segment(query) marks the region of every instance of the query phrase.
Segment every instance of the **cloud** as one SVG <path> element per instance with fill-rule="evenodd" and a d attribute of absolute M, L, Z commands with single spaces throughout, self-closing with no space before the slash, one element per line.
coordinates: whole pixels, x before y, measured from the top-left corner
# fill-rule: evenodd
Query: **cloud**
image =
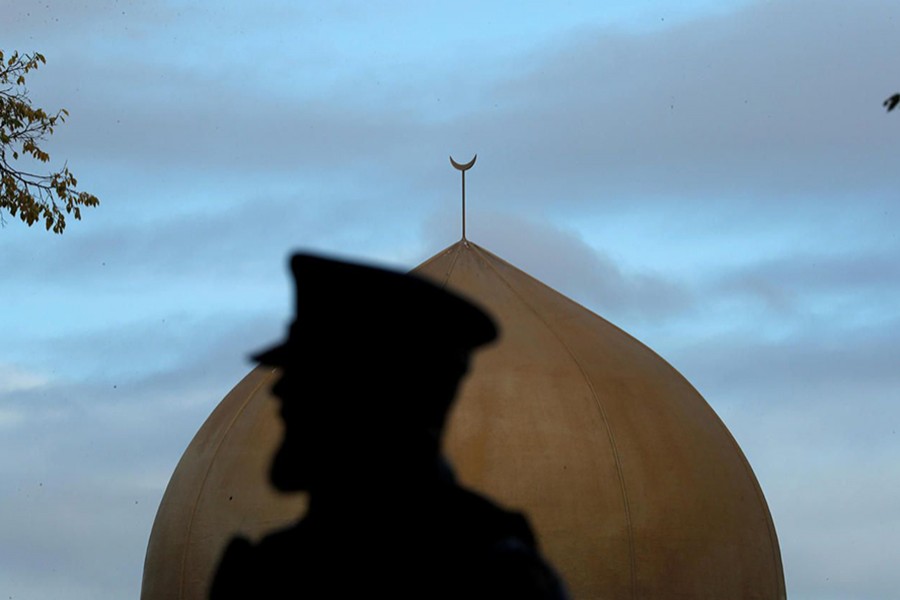
<path fill-rule="evenodd" d="M 73 115 L 55 136 L 53 157 L 69 157 L 87 189 L 106 192 L 104 209 L 128 195 L 128 189 L 108 187 L 106 173 L 129 178 L 135 191 L 129 207 L 166 206 L 191 187 L 214 188 L 227 204 L 250 187 L 286 179 L 296 186 L 337 187 L 352 196 L 341 183 L 392 191 L 375 200 L 386 210 L 404 211 L 400 197 L 417 197 L 433 206 L 448 182 L 445 154 L 479 152 L 479 190 L 497 209 L 536 212 L 546 209 L 617 212 L 654 209 L 676 217 L 688 211 L 729 215 L 729 220 L 815 219 L 821 212 L 840 220 L 852 194 L 855 212 L 882 210 L 900 183 L 892 158 L 896 139 L 879 104 L 898 48 L 886 25 L 900 16 L 892 2 L 865 1 L 850 6 L 831 2 L 759 3 L 712 17 L 685 21 L 673 27 L 644 31 L 585 26 L 544 42 L 527 53 L 495 59 L 476 74 L 441 62 L 435 71 L 427 57 L 384 56 L 376 70 L 401 74 L 388 81 L 346 63 L 326 66 L 331 79 L 326 86 L 319 79 L 323 67 L 294 63 L 302 53 L 293 45 L 270 55 L 249 84 L 242 68 L 227 69 L 231 56 L 211 54 L 210 61 L 198 62 L 186 54 L 135 53 L 111 64 L 105 56 L 62 58 L 58 71 L 37 74 Z M 162 171 L 172 191 L 150 195 L 139 190 L 156 184 Z"/>
<path fill-rule="evenodd" d="M 718 276 L 712 293 L 727 296 L 739 296 L 760 304 L 777 318 L 790 318 L 803 320 L 831 318 L 844 323 L 865 323 L 873 320 L 895 318 L 898 314 L 897 303 L 900 298 L 900 269 L 897 265 L 895 247 L 857 253 L 846 249 L 840 254 L 830 254 L 823 252 L 816 254 L 798 253 L 759 261 Z"/>
<path fill-rule="evenodd" d="M 39 388 L 48 382 L 47 377 L 27 370 L 15 365 L 5 364 L 0 364 L 0 398 L 7 394 L 25 390 L 31 390 Z"/>
<path fill-rule="evenodd" d="M 897 574 L 889 557 L 900 525 L 893 508 L 900 497 L 900 478 L 895 467 L 900 459 L 900 405 L 896 402 L 900 379 L 896 367 L 895 348 L 900 329 L 900 318 L 865 326 L 837 321 L 808 323 L 774 340 L 766 331 L 756 331 L 752 320 L 741 324 L 729 334 L 681 340 L 681 346 L 668 341 L 662 352 L 700 390 L 736 438 L 757 475 L 775 521 L 790 596 L 800 598 L 892 598 Z"/>
<path fill-rule="evenodd" d="M 703 392 L 741 442 L 762 483 L 779 529 L 791 597 L 891 597 L 894 574 L 886 559 L 898 525 L 890 515 L 897 500 L 896 370 L 897 309 L 896 121 L 879 102 L 895 90 L 900 8 L 888 0 L 752 2 L 702 18 L 669 19 L 669 10 L 646 4 L 640 18 L 618 27 L 595 12 L 576 27 L 517 29 L 526 12 L 500 24 L 511 43 L 496 42 L 487 25 L 449 21 L 443 30 L 384 24 L 382 13 L 416 22 L 398 3 L 363 18 L 343 4 L 322 13 L 284 2 L 238 9 L 95 0 L 34 6 L 0 2 L 18 48 L 38 46 L 50 62 L 28 80 L 37 105 L 69 107 L 72 115 L 47 146 L 104 203 L 59 239 L 11 224 L 1 231 L 4 315 L 0 373 L 4 511 L 0 530 L 9 531 L 21 553 L 1 562 L 13 596 L 127 597 L 136 595 L 143 549 L 162 489 L 183 448 L 207 413 L 247 369 L 243 355 L 280 335 L 292 298 L 284 261 L 288 248 L 303 247 L 410 267 L 459 238 L 458 176 L 445 159 L 480 157 L 469 175 L 470 239 L 627 329 L 664 355 Z"/>
<path fill-rule="evenodd" d="M 885 457 L 871 456 L 839 470 L 813 471 L 805 464 L 796 464 L 793 473 L 783 473 L 769 490 L 769 503 L 777 502 L 778 510 L 774 515 L 778 535 L 781 542 L 786 577 L 789 588 L 797 591 L 792 597 L 813 600 L 821 598 L 843 599 L 860 597 L 889 599 L 895 595 L 896 585 L 895 565 L 891 559 L 897 531 L 900 525 L 893 508 L 900 499 L 900 483 L 891 473 L 898 457 L 896 453 Z M 879 490 L 875 495 L 869 490 Z"/>
<path fill-rule="evenodd" d="M 678 283 L 653 272 L 636 272 L 624 270 L 606 253 L 587 244 L 577 233 L 546 222 L 534 221 L 517 215 L 482 211 L 477 223 L 473 224 L 469 237 L 477 243 L 563 294 L 591 308 L 607 318 L 621 318 L 658 320 L 689 310 L 692 302 L 688 291 Z M 433 219 L 426 231 L 426 239 L 452 239 L 452 218 L 442 217 Z"/>
<path fill-rule="evenodd" d="M 49 378 L 26 369 L 14 364 L 6 364 L 0 363 L 0 430 L 20 427 L 27 419 L 27 412 L 19 407 L 13 405 L 7 399 L 18 393 L 32 391 L 46 386 L 49 382 Z"/>
<path fill-rule="evenodd" d="M 832 401 L 842 405 L 847 397 L 865 398 L 867 402 L 876 400 L 881 404 L 892 401 L 890 390 L 900 389 L 900 373 L 896 371 L 893 348 L 900 331 L 900 315 L 889 319 L 864 324 L 836 319 L 810 320 L 798 319 L 790 329 L 773 332 L 749 323 L 735 322 L 732 330 L 694 336 L 678 347 L 678 361 L 688 365 L 690 370 L 704 373 L 705 384 L 720 392 L 740 397 L 743 401 L 766 407 L 784 400 L 810 407 L 822 402 Z"/>
<path fill-rule="evenodd" d="M 4 393 L 0 416 L 15 413 L 18 419 L 4 423 L 0 444 L 0 492 L 5 509 L 0 516 L 0 527 L 5 533 L 4 560 L 0 561 L 0 579 L 5 583 L 4 593 L 66 598 L 133 597 L 138 594 L 141 566 L 149 533 L 163 490 L 183 450 L 215 405 L 250 369 L 245 354 L 280 335 L 280 330 L 258 318 L 241 321 L 230 318 L 219 323 L 213 318 L 174 334 L 170 329 L 151 336 L 140 330 L 95 332 L 90 339 L 55 345 L 52 351 L 68 357 L 74 349 L 114 344 L 132 364 L 132 373 L 110 373 L 92 368 L 109 361 L 88 355 L 76 359 L 81 377 L 57 377 L 41 386 Z M 161 365 L 143 354 L 168 353 Z"/>
<path fill-rule="evenodd" d="M 640 207 L 657 206 L 676 215 L 691 210 L 719 212 L 737 206 L 791 217 L 800 202 L 806 214 L 833 199 L 846 203 L 848 194 L 864 205 L 879 195 L 883 198 L 900 183 L 892 158 L 896 136 L 878 105 L 898 49 L 889 22 L 900 17 L 894 4 L 885 2 L 855 3 L 760 3 L 724 16 L 697 20 L 662 31 L 642 34 L 619 30 L 585 28 L 521 59 L 533 66 L 526 76 L 501 77 L 484 99 L 502 108 L 477 110 L 456 124 L 462 130 L 452 139 L 468 139 L 503 177 L 493 176 L 487 193 L 514 202 L 624 210 L 637 199 Z"/>

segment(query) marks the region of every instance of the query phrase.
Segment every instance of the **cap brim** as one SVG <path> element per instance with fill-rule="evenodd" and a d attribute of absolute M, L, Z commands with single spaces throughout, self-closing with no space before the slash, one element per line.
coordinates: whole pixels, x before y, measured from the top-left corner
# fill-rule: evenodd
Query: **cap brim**
<path fill-rule="evenodd" d="M 289 355 L 288 343 L 282 343 L 260 352 L 254 354 L 250 356 L 250 359 L 260 364 L 278 366 L 285 364 L 287 356 Z"/>

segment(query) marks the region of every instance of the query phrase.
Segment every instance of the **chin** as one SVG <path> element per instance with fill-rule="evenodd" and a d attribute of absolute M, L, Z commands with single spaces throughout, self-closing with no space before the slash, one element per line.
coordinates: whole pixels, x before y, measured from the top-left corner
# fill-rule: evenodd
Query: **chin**
<path fill-rule="evenodd" d="M 275 489 L 284 492 L 291 492 L 308 490 L 308 483 L 307 478 L 303 474 L 303 469 L 291 452 L 287 451 L 282 447 L 277 453 L 274 458 L 270 472 L 270 481 Z"/>

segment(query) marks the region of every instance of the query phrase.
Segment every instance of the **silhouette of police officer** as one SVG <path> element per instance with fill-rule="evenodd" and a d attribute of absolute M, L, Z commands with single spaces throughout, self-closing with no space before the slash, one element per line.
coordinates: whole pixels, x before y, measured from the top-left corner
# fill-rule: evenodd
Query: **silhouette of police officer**
<path fill-rule="evenodd" d="M 212 599 L 231 598 L 565 598 L 562 584 L 540 555 L 525 517 L 502 509 L 456 483 L 440 452 L 445 417 L 468 365 L 470 351 L 495 339 L 498 333 L 492 319 L 471 303 L 416 276 L 299 253 L 290 260 L 296 283 L 297 315 L 284 342 L 254 357 L 259 363 L 281 367 L 282 374 L 272 391 L 280 400 L 285 435 L 271 467 L 271 483 L 281 491 L 308 491 L 308 510 L 299 522 L 252 545 L 241 537 L 232 541 L 222 558 L 211 591 Z"/>

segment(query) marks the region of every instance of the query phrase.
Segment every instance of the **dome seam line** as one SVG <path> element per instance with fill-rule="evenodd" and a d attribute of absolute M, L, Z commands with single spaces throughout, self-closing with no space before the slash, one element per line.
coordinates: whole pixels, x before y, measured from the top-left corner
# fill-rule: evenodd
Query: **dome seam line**
<path fill-rule="evenodd" d="M 450 265 L 446 272 L 446 273 L 440 287 L 442 289 L 446 288 L 446 286 L 452 273 L 460 254 L 459 250 L 460 249 L 456 248 Z"/>
<path fill-rule="evenodd" d="M 607 414 L 593 385 L 575 354 L 553 328 L 512 284 L 492 265 L 490 260 L 484 259 L 485 263 L 510 290 L 535 316 L 559 342 L 573 361 L 587 384 L 589 390 L 602 416 L 608 439 L 613 455 L 623 501 L 626 525 L 628 534 L 630 567 L 631 575 L 631 597 L 635 599 L 637 589 L 636 560 L 633 527 L 623 469 L 619 453 Z M 469 246 L 473 248 L 475 252 L 483 252 L 481 248 L 470 242 Z"/>
<path fill-rule="evenodd" d="M 182 558 L 180 583 L 179 588 L 179 598 L 184 598 L 184 591 L 187 555 L 188 557 L 187 546 L 191 538 L 191 534 L 198 505 L 204 490 L 206 482 L 212 469 L 219 452 L 224 442 L 240 415 L 242 415 L 247 406 L 263 384 L 268 381 L 269 377 L 276 369 L 272 368 L 253 389 L 251 393 L 247 395 L 239 410 L 236 411 L 216 446 L 212 459 L 204 474 L 203 479 L 190 511 L 190 517 L 185 538 L 187 540 L 184 554 Z"/>

